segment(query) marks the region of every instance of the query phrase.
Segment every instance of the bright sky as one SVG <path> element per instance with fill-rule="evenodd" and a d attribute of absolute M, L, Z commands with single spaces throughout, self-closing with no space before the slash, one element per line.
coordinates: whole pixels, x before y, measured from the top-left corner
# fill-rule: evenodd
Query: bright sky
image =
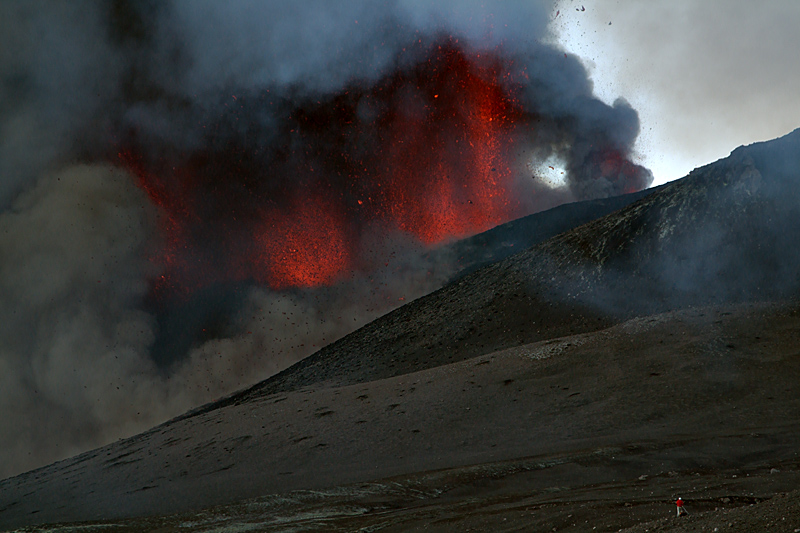
<path fill-rule="evenodd" d="M 800 0 L 560 0 L 554 9 L 551 27 L 562 46 L 582 59 L 594 82 L 596 95 L 608 103 L 622 96 L 640 113 L 641 133 L 637 146 L 637 161 L 654 171 L 655 185 L 683 177 L 692 169 L 725 157 L 738 146 L 781 136 L 800 126 Z"/>

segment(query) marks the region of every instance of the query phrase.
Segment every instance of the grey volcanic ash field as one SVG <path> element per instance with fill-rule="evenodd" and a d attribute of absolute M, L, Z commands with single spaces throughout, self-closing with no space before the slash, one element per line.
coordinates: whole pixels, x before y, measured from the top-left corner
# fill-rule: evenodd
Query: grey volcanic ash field
<path fill-rule="evenodd" d="M 256 386 L 195 410 L 144 433 L 0 483 L 0 523 L 5 529 L 47 523 L 84 522 L 88 530 L 304 531 L 515 530 L 597 531 L 792 530 L 800 527 L 797 500 L 800 400 L 795 389 L 799 377 L 800 308 L 797 301 L 797 212 L 800 129 L 783 138 L 745 147 L 616 211 L 465 276 L 374 321 Z M 689 518 L 674 519 L 674 497 L 686 499 Z"/>

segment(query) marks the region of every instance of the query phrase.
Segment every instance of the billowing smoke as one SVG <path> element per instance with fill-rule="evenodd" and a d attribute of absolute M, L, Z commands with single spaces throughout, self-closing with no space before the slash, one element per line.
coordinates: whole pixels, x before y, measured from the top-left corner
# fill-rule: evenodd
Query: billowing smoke
<path fill-rule="evenodd" d="M 592 96 L 592 85 L 578 59 L 546 44 L 549 1 L 472 2 L 363 1 L 333 2 L 88 1 L 0 3 L 0 390 L 0 476 L 16 473 L 140 430 L 272 374 L 370 320 L 443 284 L 457 265 L 424 252 L 436 246 L 564 201 L 608 196 L 641 189 L 650 184 L 650 173 L 632 162 L 629 154 L 639 130 L 637 113 L 622 100 L 609 107 Z M 557 182 L 540 179 L 548 167 L 559 177 Z"/>

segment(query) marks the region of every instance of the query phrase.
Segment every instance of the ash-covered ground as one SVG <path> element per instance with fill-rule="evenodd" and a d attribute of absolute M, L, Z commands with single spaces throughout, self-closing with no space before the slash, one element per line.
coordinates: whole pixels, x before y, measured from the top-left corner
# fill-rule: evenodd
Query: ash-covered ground
<path fill-rule="evenodd" d="M 258 385 L 197 409 L 141 434 L 0 483 L 0 528 L 80 521 L 90 530 L 229 530 L 541 531 L 711 531 L 794 530 L 800 527 L 797 498 L 800 401 L 795 393 L 800 367 L 797 350 L 800 314 L 797 241 L 800 129 L 780 139 L 745 147 L 617 211 L 476 271 L 373 322 Z M 674 498 L 685 499 L 690 517 L 675 518 Z"/>

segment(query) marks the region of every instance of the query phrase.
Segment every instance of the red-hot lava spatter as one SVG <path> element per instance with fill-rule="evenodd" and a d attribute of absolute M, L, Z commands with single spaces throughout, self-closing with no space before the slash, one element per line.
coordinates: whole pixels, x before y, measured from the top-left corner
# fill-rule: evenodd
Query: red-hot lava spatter
<path fill-rule="evenodd" d="M 522 115 L 497 82 L 498 66 L 478 67 L 463 54 L 453 50 L 444 50 L 430 68 L 411 83 L 406 80 L 397 80 L 394 111 L 382 126 L 389 136 L 380 150 L 377 178 L 384 186 L 382 214 L 402 230 L 414 235 L 428 245 L 476 233 L 508 220 L 519 213 L 508 157 L 513 143 L 513 125 Z"/>
<path fill-rule="evenodd" d="M 274 209 L 266 215 L 255 230 L 256 252 L 253 258 L 253 265 L 263 265 L 250 273 L 257 282 L 266 283 L 276 289 L 291 287 L 311 287 L 332 284 L 353 267 L 351 237 L 340 206 L 319 195 L 312 194 L 289 206 L 290 217 L 284 210 Z"/>
<path fill-rule="evenodd" d="M 163 250 L 152 258 L 165 270 L 155 289 L 176 294 L 190 292 L 211 284 L 251 280 L 275 288 L 328 286 L 367 266 L 360 249 L 363 232 L 374 226 L 411 235 L 428 246 L 482 231 L 523 214 L 510 157 L 518 127 L 528 127 L 532 119 L 515 102 L 510 84 L 503 84 L 503 63 L 497 58 L 464 52 L 452 41 L 432 49 L 424 62 L 401 69 L 366 88 L 355 85 L 323 99 L 297 102 L 266 91 L 253 98 L 247 110 L 239 96 L 236 108 L 205 130 L 219 132 L 229 120 L 247 123 L 250 134 L 223 141 L 209 137 L 208 149 L 181 155 L 178 165 L 146 157 L 147 145 L 133 141 L 121 154 L 122 162 L 137 176 L 138 184 L 162 213 Z M 250 119 L 250 109 L 260 106 L 276 118 L 264 127 Z M 271 138 L 265 145 L 251 139 Z"/>

